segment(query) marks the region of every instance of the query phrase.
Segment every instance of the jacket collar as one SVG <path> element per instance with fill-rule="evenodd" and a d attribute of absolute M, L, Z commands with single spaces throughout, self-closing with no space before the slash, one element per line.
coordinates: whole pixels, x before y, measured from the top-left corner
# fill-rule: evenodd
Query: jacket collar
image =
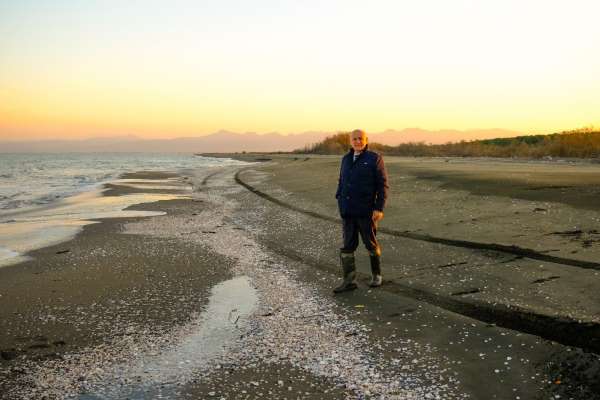
<path fill-rule="evenodd" d="M 361 152 L 360 154 L 364 154 L 367 150 L 368 152 L 368 143 Z M 353 157 L 354 153 L 354 149 L 351 147 L 349 151 L 349 152 Z"/>

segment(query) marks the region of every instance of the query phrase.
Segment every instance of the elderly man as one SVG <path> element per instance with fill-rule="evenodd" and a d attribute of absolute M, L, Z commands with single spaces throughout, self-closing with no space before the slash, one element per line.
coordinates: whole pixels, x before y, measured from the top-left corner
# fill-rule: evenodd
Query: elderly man
<path fill-rule="evenodd" d="M 382 283 L 380 263 L 381 250 L 376 238 L 377 222 L 383 218 L 383 211 L 388 193 L 387 175 L 382 156 L 368 149 L 368 141 L 367 134 L 362 130 L 355 130 L 350 133 L 351 149 L 342 159 L 336 197 L 343 222 L 343 246 L 340 250 L 340 259 L 343 272 L 343 283 L 334 289 L 335 294 L 356 289 L 356 273 L 354 252 L 358 246 L 358 239 L 359 233 L 366 248 L 369 252 L 372 276 L 370 287 L 379 287 Z"/>

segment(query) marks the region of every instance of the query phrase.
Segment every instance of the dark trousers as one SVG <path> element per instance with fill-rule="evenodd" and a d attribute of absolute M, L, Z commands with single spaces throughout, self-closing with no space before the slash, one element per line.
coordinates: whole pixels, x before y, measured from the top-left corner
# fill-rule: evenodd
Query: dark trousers
<path fill-rule="evenodd" d="M 341 252 L 346 253 L 353 253 L 357 248 L 359 243 L 358 239 L 359 233 L 363 243 L 371 255 L 379 255 L 381 251 L 378 243 L 376 239 L 376 234 L 377 228 L 371 217 L 347 217 L 342 218 L 343 224 L 343 247 L 341 248 Z"/>

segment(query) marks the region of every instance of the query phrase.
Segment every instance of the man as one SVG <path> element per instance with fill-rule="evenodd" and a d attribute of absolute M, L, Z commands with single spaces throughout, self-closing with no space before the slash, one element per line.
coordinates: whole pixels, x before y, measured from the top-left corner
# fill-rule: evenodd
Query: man
<path fill-rule="evenodd" d="M 358 237 L 359 233 L 370 256 L 372 278 L 370 282 L 370 287 L 379 287 L 382 283 L 380 263 L 381 250 L 376 238 L 377 222 L 383 218 L 383 211 L 388 194 L 387 174 L 381 155 L 368 150 L 368 141 L 367 134 L 362 130 L 355 130 L 350 133 L 351 149 L 342 159 L 336 198 L 338 202 L 339 211 L 343 221 L 343 246 L 340 250 L 340 259 L 343 272 L 343 282 L 333 290 L 337 293 L 357 289 L 354 252 L 358 246 Z"/>

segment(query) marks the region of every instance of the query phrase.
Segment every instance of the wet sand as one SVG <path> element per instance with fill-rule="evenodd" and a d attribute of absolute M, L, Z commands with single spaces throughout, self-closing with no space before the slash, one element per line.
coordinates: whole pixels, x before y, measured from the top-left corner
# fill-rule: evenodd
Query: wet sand
<path fill-rule="evenodd" d="M 595 193 L 600 187 L 600 167 L 594 164 L 578 163 L 386 158 L 392 188 L 390 202 L 379 231 L 384 250 L 385 292 L 411 298 L 494 327 L 502 327 L 537 338 L 542 345 L 528 354 L 532 358 L 541 357 L 537 367 L 568 378 L 558 380 L 560 384 L 546 386 L 564 397 L 583 398 L 599 391 L 594 377 L 598 372 L 600 300 L 598 296 L 598 247 L 595 234 L 599 216 L 596 203 L 570 201 L 579 193 Z M 269 210 L 271 218 L 263 224 L 269 227 L 261 239 L 279 253 L 301 260 L 323 271 L 339 270 L 335 248 L 322 243 L 339 243 L 340 238 L 334 194 L 340 158 L 323 156 L 316 157 L 264 155 L 272 160 L 238 174 L 238 182 L 244 185 L 265 202 L 275 205 L 278 211 Z M 359 269 L 364 283 L 368 278 L 368 260 L 364 251 L 359 251 Z M 563 346 L 558 354 L 543 348 L 543 343 L 557 343 Z M 499 245 L 504 251 L 477 248 L 474 244 Z M 570 196 L 565 196 L 557 187 L 567 183 L 572 187 Z M 530 251 L 524 257 L 514 249 Z M 547 196 L 541 201 L 538 197 L 545 189 Z M 487 367 L 472 360 L 466 364 Z M 520 190 L 502 190 L 512 185 Z M 249 224 L 261 222 L 254 218 Z"/>
<path fill-rule="evenodd" d="M 600 191 L 600 165 L 573 165 L 451 160 L 422 160 L 387 158 L 391 192 L 385 218 L 380 225 L 381 239 L 387 250 L 388 278 L 406 281 L 410 287 L 485 302 L 499 303 L 532 310 L 543 314 L 597 324 L 600 320 L 600 294 L 596 287 L 600 271 L 600 234 L 597 229 L 600 221 L 600 203 L 589 200 L 571 201 L 576 195 Z M 323 221 L 335 222 L 339 219 L 333 194 L 335 190 L 339 160 L 323 157 L 308 161 L 289 159 L 261 167 L 259 172 L 249 171 L 238 174 L 239 180 L 280 205 Z M 560 190 L 539 188 L 560 187 L 568 180 L 571 188 L 567 196 Z M 329 253 L 327 262 L 336 263 Z M 537 198 L 548 189 L 543 200 Z"/>
<path fill-rule="evenodd" d="M 2 351 L 0 389 L 3 398 L 18 397 L 18 389 L 13 386 L 27 383 L 24 366 L 46 360 L 62 359 L 66 355 L 129 338 L 135 343 L 143 334 L 157 337 L 190 320 L 191 316 L 201 309 L 211 286 L 230 277 L 227 266 L 230 261 L 201 247 L 174 240 L 168 241 L 140 236 L 122 235 L 121 230 L 122 224 L 138 218 L 103 219 L 101 223 L 85 226 L 82 233 L 67 242 L 28 253 L 32 260 L 0 269 L 0 347 Z M 137 209 L 165 211 L 173 215 L 182 214 L 190 216 L 205 209 L 203 203 L 190 200 L 174 200 L 131 207 Z M 116 196 L 133 192 L 130 188 L 115 188 L 103 195 Z M 198 267 L 218 263 L 224 268 L 210 268 L 198 273 Z M 164 174 L 141 174 L 136 177 L 162 179 Z M 83 380 L 87 371 L 82 371 Z"/>
<path fill-rule="evenodd" d="M 469 310 L 526 310 L 555 319 L 583 321 L 575 330 L 593 329 L 597 320 L 596 269 L 541 262 L 500 252 L 491 252 L 380 233 L 384 250 L 385 286 L 380 290 L 368 290 L 362 283 L 358 291 L 335 297 L 330 294 L 339 277 L 336 255 L 339 239 L 339 225 L 318 215 L 336 218 L 334 195 L 338 158 L 283 157 L 273 162 L 243 168 L 237 178 L 256 191 L 252 192 L 235 180 L 240 166 L 199 172 L 188 178 L 194 198 L 141 205 L 132 208 L 165 211 L 166 216 L 107 220 L 88 226 L 71 241 L 31 253 L 33 260 L 0 269 L 0 350 L 1 398 L 26 398 L 27 393 L 50 393 L 57 398 L 69 393 L 90 393 L 109 382 L 117 383 L 110 368 L 174 346 L 186 337 L 211 300 L 211 288 L 236 276 L 247 276 L 258 293 L 259 307 L 240 327 L 240 337 L 190 379 L 168 384 L 167 398 L 422 398 L 527 399 L 560 397 L 578 399 L 597 399 L 598 355 L 571 345 L 552 341 L 526 324 L 503 327 L 503 321 L 491 322 L 498 315 L 471 315 Z M 509 245 L 519 233 L 519 245 L 541 251 L 552 245 L 561 257 L 593 262 L 596 245 L 583 246 L 593 226 L 596 211 L 558 199 L 538 200 L 471 191 L 450 185 L 455 169 L 469 178 L 479 164 L 500 174 L 500 166 L 463 162 L 450 168 L 445 161 L 387 160 L 394 191 L 381 228 L 473 242 L 491 240 Z M 578 243 L 559 235 L 541 235 L 543 228 L 566 229 L 575 221 L 584 233 Z M 164 190 L 115 185 L 107 195 Z M 358 259 L 363 283 L 368 272 L 365 252 L 361 251 Z M 448 178 L 447 182 L 419 176 L 424 170 Z M 161 175 L 143 173 L 129 179 L 164 179 Z M 593 173 L 580 185 L 594 188 Z M 57 385 L 56 378 L 70 380 L 69 385 Z M 491 228 L 478 228 L 480 219 Z M 297 210 L 310 210 L 317 217 Z"/>

